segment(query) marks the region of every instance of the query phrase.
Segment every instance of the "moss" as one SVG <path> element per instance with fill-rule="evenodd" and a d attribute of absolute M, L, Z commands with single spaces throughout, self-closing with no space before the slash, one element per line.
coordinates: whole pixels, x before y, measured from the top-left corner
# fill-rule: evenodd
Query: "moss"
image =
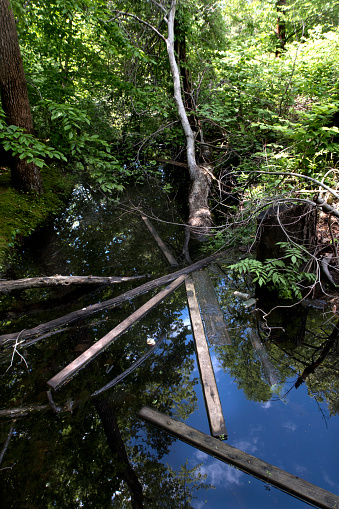
<path fill-rule="evenodd" d="M 45 168 L 42 172 L 44 189 L 44 193 L 41 197 L 33 194 L 26 194 L 16 191 L 10 187 L 10 170 L 0 167 L 0 272 L 4 269 L 6 262 L 17 242 L 22 239 L 28 236 L 36 229 L 41 226 L 64 209 L 65 203 L 71 192 L 74 185 L 74 181 L 70 176 L 63 174 L 60 169 L 53 167 Z"/>

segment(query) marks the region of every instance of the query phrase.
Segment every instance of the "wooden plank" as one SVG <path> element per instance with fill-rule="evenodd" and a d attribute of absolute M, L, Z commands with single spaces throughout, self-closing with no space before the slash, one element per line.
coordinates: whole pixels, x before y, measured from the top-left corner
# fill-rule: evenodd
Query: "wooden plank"
<path fill-rule="evenodd" d="M 145 283 L 114 298 L 79 309 L 68 314 L 35 327 L 31 329 L 25 329 L 21 331 L 2 335 L 0 337 L 0 345 L 10 346 L 10 342 L 16 342 L 19 335 L 21 341 L 36 337 L 54 329 L 57 333 L 57 328 L 67 325 L 77 320 L 91 315 L 99 311 L 106 309 L 110 309 L 160 286 L 168 283 L 174 280 L 183 274 L 188 274 L 212 262 L 218 258 L 228 255 L 232 251 L 232 247 L 222 252 L 217 253 L 188 266 L 169 274 Z"/>
<path fill-rule="evenodd" d="M 138 309 L 102 338 L 94 344 L 67 366 L 46 383 L 51 387 L 57 389 L 73 376 L 81 369 L 95 358 L 100 353 L 138 320 L 151 310 L 155 306 L 182 284 L 187 277 L 187 275 L 182 275 Z"/>
<path fill-rule="evenodd" d="M 183 423 L 175 420 L 150 408 L 143 407 L 138 414 L 140 418 L 163 429 L 174 436 L 194 447 L 255 477 L 274 486 L 279 489 L 313 506 L 325 509 L 331 509 L 339 507 L 339 495 L 334 494 L 323 489 L 266 462 L 242 451 L 206 434 L 199 431 Z"/>
<path fill-rule="evenodd" d="M 197 359 L 200 372 L 207 413 L 209 421 L 212 436 L 228 436 L 216 382 L 207 342 L 197 300 L 193 281 L 189 278 L 185 282 L 188 303 L 197 355 Z"/>
<path fill-rule="evenodd" d="M 211 345 L 231 345 L 231 340 L 229 336 L 224 318 L 224 314 L 221 309 L 218 300 L 213 283 L 207 271 L 203 270 L 192 273 L 192 277 L 195 285 L 197 297 L 199 303 L 207 338 Z"/>
<path fill-rule="evenodd" d="M 142 214 L 142 218 L 145 224 L 150 232 L 154 238 L 158 246 L 166 258 L 170 265 L 174 267 L 179 265 L 178 264 L 178 263 L 174 257 L 157 232 L 150 221 L 146 216 Z"/>

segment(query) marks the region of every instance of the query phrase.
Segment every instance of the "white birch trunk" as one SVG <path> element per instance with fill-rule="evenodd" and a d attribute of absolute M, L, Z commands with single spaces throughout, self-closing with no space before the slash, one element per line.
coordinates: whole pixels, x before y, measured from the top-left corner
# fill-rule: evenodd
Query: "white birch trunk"
<path fill-rule="evenodd" d="M 195 237 L 201 240 L 209 233 L 209 229 L 212 224 L 212 219 L 208 204 L 208 199 L 210 184 L 210 177 L 208 172 L 201 166 L 197 165 L 195 155 L 195 137 L 188 120 L 182 97 L 181 90 L 180 74 L 174 51 L 174 23 L 177 0 L 172 0 L 171 7 L 168 17 L 168 36 L 166 40 L 168 56 L 173 79 L 174 93 L 174 97 L 178 112 L 186 139 L 187 162 L 191 181 L 191 186 L 189 198 L 189 223 L 191 232 L 195 235 Z"/>

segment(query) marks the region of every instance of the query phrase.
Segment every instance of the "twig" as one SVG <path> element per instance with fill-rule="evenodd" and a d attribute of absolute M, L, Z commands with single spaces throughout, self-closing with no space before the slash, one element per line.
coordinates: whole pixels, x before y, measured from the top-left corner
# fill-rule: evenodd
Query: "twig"
<path fill-rule="evenodd" d="M 107 384 L 93 393 L 92 392 L 91 397 L 94 397 L 109 389 L 115 385 L 122 380 L 131 373 L 147 359 L 158 347 L 161 343 L 166 337 L 165 333 L 156 343 L 153 347 L 142 356 L 126 370 L 121 374 L 116 377 Z"/>
<path fill-rule="evenodd" d="M 332 227 L 331 218 L 329 215 L 328 220 L 328 224 L 333 246 L 334 252 L 336 259 L 337 261 L 338 259 L 338 253 L 337 248 L 334 237 Z"/>
<path fill-rule="evenodd" d="M 25 359 L 17 350 L 17 348 L 20 337 L 22 334 L 26 329 L 22 329 L 18 334 L 15 340 L 15 343 L 13 347 L 13 354 L 12 354 L 10 366 L 7 368 L 6 373 L 12 366 L 15 353 L 16 353 L 21 357 L 25 364 L 27 368 L 27 370 L 29 369 L 27 363 Z"/>
<path fill-rule="evenodd" d="M 0 464 L 1 464 L 6 451 L 9 445 L 10 440 L 14 430 L 14 425 L 12 424 L 9 431 L 8 435 L 2 450 L 0 454 Z"/>

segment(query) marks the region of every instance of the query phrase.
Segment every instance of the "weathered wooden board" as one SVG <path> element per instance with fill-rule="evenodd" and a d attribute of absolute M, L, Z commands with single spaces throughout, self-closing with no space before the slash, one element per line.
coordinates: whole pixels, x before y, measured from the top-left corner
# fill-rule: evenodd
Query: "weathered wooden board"
<path fill-rule="evenodd" d="M 182 275 L 138 309 L 102 338 L 94 344 L 46 383 L 51 387 L 57 389 L 73 376 L 81 369 L 95 358 L 100 353 L 138 320 L 151 310 L 155 306 L 182 284 L 187 277 L 186 275 Z"/>
<path fill-rule="evenodd" d="M 197 297 L 199 303 L 207 338 L 211 345 L 230 345 L 231 341 L 228 333 L 226 324 L 224 320 L 224 315 L 220 307 L 213 283 L 208 273 L 204 270 L 200 270 L 193 273 L 192 276 L 195 286 Z"/>
<path fill-rule="evenodd" d="M 158 246 L 166 258 L 170 265 L 174 267 L 179 265 L 178 264 L 178 263 L 174 257 L 157 232 L 148 218 L 144 215 L 142 215 L 142 218 L 145 224 L 150 232 L 154 238 Z"/>
<path fill-rule="evenodd" d="M 85 308 L 74 311 L 61 317 L 39 325 L 31 329 L 25 329 L 21 331 L 2 335 L 0 337 L 0 346 L 10 342 L 16 342 L 19 336 L 21 341 L 39 336 L 48 332 L 56 329 L 67 324 L 68 325 L 81 318 L 89 316 L 99 311 L 106 309 L 110 309 L 160 286 L 168 283 L 174 280 L 183 274 L 188 274 L 212 262 L 218 258 L 226 256 L 231 252 L 232 248 L 210 256 L 191 265 L 183 268 L 174 272 L 151 281 L 147 282 L 140 286 L 130 290 L 121 295 L 108 300 L 91 305 Z"/>
<path fill-rule="evenodd" d="M 331 509 L 339 507 L 339 496 L 327 491 L 283 470 L 214 438 L 172 418 L 158 412 L 150 408 L 143 407 L 138 414 L 140 418 L 163 429 L 172 435 L 210 455 L 222 461 L 232 465 L 245 472 L 287 493 L 296 497 L 313 506 L 325 509 Z"/>
<path fill-rule="evenodd" d="M 197 359 L 201 377 L 202 385 L 211 432 L 212 436 L 219 436 L 223 435 L 228 436 L 216 382 L 207 342 L 197 300 L 193 281 L 189 278 L 185 282 L 190 315 L 197 355 Z"/>

